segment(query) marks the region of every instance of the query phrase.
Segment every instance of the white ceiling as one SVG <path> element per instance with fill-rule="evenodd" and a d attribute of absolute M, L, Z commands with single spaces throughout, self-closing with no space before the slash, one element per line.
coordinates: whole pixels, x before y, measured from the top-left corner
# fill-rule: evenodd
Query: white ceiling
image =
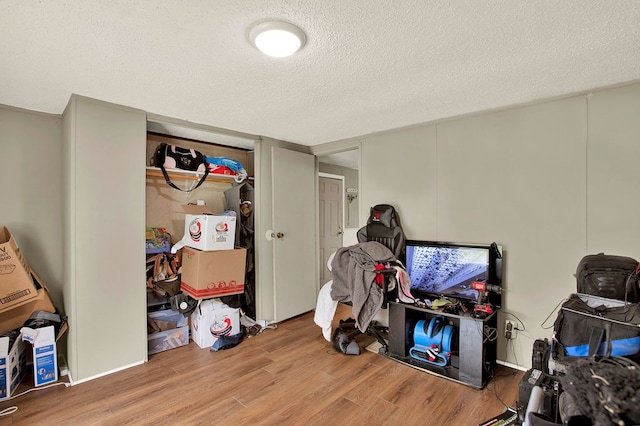
<path fill-rule="evenodd" d="M 640 79 L 640 1 L 634 0 L 456 0 L 350 0 L 189 0 L 0 0 L 0 103 L 60 115 L 72 93 L 133 107 L 161 116 L 294 142 L 309 146 L 470 113 L 570 94 Z M 248 32 L 252 26 L 269 18 L 297 23 L 307 34 L 307 45 L 288 60 L 265 57 L 248 43 Z"/>

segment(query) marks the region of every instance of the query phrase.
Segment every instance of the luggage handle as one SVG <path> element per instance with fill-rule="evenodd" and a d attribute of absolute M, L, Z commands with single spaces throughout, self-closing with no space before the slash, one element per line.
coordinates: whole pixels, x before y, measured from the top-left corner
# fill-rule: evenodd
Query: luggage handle
<path fill-rule="evenodd" d="M 589 342 L 588 357 L 594 359 L 598 355 L 598 351 L 600 346 L 604 341 L 605 344 L 605 354 L 601 357 L 606 358 L 610 357 L 612 349 L 611 345 L 610 332 L 611 325 L 608 323 L 604 323 L 604 328 L 596 327 L 592 327 L 591 330 Z"/>

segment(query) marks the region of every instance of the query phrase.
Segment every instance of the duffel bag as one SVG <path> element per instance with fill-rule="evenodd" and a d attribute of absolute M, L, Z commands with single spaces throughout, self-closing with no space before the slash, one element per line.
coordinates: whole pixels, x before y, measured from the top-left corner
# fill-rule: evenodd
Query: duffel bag
<path fill-rule="evenodd" d="M 198 151 L 164 143 L 160 143 L 156 149 L 152 160 L 152 164 L 160 168 L 167 184 L 175 189 L 186 192 L 189 192 L 199 187 L 205 180 L 209 174 L 209 170 L 205 155 Z M 196 185 L 190 189 L 183 189 L 174 184 L 167 173 L 167 169 L 176 169 L 203 173 Z"/>
<path fill-rule="evenodd" d="M 629 356 L 640 353 L 640 304 L 632 304 L 591 295 L 579 294 L 573 294 L 562 305 L 555 322 L 552 342 L 553 346 L 552 352 L 554 359 L 570 361 L 572 359 L 588 357 Z"/>
<path fill-rule="evenodd" d="M 587 255 L 582 258 L 577 267 L 576 274 L 577 293 L 584 294 L 589 294 L 610 299 L 615 299 L 635 303 L 639 301 L 638 294 L 638 273 L 639 265 L 637 260 L 629 257 L 614 255 L 609 255 L 602 253 Z"/>

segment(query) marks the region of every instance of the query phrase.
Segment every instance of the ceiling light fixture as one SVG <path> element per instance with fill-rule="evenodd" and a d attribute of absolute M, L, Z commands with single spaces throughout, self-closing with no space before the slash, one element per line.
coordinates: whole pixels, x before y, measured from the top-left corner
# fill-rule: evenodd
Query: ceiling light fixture
<path fill-rule="evenodd" d="M 286 57 L 292 55 L 304 46 L 306 39 L 304 32 L 296 26 L 289 23 L 278 21 L 271 21 L 259 24 L 252 28 L 249 35 L 251 41 L 254 46 L 267 55 L 274 57 Z"/>

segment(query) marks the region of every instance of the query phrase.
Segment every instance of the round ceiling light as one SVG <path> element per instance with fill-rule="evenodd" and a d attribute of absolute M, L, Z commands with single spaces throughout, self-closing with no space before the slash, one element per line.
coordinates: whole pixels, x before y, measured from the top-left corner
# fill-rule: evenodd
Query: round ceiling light
<path fill-rule="evenodd" d="M 254 46 L 267 55 L 274 57 L 284 57 L 292 55 L 304 46 L 306 39 L 304 32 L 299 28 L 289 23 L 277 21 L 265 22 L 258 25 L 251 29 L 250 34 L 250 39 Z"/>

